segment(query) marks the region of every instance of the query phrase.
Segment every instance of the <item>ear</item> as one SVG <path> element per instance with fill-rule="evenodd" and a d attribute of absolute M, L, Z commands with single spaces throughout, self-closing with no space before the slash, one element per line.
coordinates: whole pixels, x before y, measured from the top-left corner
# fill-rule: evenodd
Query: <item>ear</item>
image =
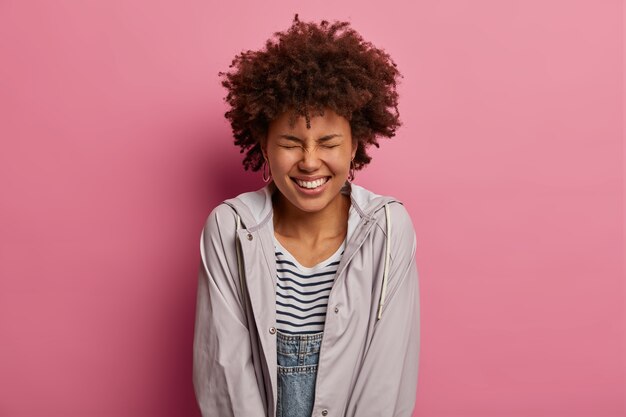
<path fill-rule="evenodd" d="M 354 159 L 358 148 L 358 144 L 359 144 L 357 139 L 353 137 L 352 142 L 352 148 L 351 155 L 351 159 Z"/>

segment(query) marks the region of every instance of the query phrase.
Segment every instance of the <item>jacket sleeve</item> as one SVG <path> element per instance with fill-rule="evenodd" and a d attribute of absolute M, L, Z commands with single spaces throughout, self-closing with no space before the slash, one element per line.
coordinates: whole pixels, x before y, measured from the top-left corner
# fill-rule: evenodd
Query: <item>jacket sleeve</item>
<path fill-rule="evenodd" d="M 193 382 L 196 399 L 203 417 L 260 417 L 266 414 L 254 370 L 249 334 L 237 284 L 237 267 L 235 242 L 236 228 L 234 213 L 230 207 L 222 204 L 214 209 L 209 216 L 202 231 L 200 246 L 201 260 L 199 270 L 193 348 Z"/>
<path fill-rule="evenodd" d="M 388 296 L 383 307 L 381 319 L 376 322 L 370 343 L 367 348 L 356 382 L 352 398 L 353 406 L 348 409 L 348 417 L 411 417 L 415 406 L 418 376 L 418 364 L 420 344 L 420 317 L 418 271 L 415 257 L 416 247 L 416 235 L 409 216 L 402 205 L 392 205 L 391 259 L 388 287 Z"/>

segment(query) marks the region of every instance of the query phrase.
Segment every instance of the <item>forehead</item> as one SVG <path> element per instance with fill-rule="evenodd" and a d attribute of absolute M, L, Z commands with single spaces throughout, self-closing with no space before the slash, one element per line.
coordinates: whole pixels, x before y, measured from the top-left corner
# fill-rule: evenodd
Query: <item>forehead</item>
<path fill-rule="evenodd" d="M 344 117 L 339 115 L 331 109 L 324 109 L 324 114 L 320 115 L 312 110 L 309 114 L 310 120 L 310 128 L 307 128 L 305 116 L 298 115 L 293 121 L 293 111 L 289 110 L 283 113 L 271 122 L 269 126 L 270 132 L 278 134 L 285 133 L 299 133 L 305 136 L 319 132 L 333 130 L 340 132 L 350 129 L 349 121 Z"/>

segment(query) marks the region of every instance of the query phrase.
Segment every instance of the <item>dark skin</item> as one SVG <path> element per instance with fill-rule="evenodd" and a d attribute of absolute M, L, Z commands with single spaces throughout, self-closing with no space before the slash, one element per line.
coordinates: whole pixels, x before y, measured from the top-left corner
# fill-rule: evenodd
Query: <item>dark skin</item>
<path fill-rule="evenodd" d="M 262 144 L 263 155 L 267 160 L 274 183 L 278 189 L 273 196 L 275 238 L 304 266 L 310 268 L 334 254 L 346 237 L 348 216 L 351 202 L 349 196 L 343 195 L 340 191 L 348 176 L 351 160 L 356 153 L 357 141 L 352 139 L 349 121 L 328 109 L 324 116 L 312 117 L 309 129 L 301 117 L 294 126 L 289 126 L 287 114 L 282 115 L 271 123 L 266 140 Z M 294 180 L 307 177 L 322 177 L 327 180 L 314 195 L 302 191 Z"/>
<path fill-rule="evenodd" d="M 282 213 L 289 209 L 282 208 L 280 193 L 276 193 L 273 200 L 275 209 L 274 224 L 275 236 L 284 248 L 288 250 L 302 266 L 311 267 L 328 258 L 335 253 L 345 238 L 347 233 L 347 228 L 348 214 L 350 206 L 350 201 L 348 197 L 343 195 L 339 200 L 339 215 L 333 218 L 334 221 L 326 222 L 325 225 L 331 233 L 327 236 L 320 236 L 315 240 L 311 239 L 307 241 L 297 237 L 290 233 L 291 227 L 289 226 L 290 222 L 300 223 L 308 220 L 296 214 L 287 214 L 289 220 L 280 219 L 281 214 L 276 215 L 277 212 Z"/>

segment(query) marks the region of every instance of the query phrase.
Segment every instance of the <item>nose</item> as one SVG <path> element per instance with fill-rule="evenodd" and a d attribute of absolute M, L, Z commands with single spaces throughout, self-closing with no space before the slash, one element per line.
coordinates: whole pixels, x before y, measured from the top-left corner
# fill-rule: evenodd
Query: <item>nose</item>
<path fill-rule="evenodd" d="M 320 168 L 322 164 L 321 158 L 320 160 L 315 149 L 307 148 L 305 152 L 302 153 L 302 157 L 298 164 L 299 169 L 305 172 L 314 172 Z"/>

